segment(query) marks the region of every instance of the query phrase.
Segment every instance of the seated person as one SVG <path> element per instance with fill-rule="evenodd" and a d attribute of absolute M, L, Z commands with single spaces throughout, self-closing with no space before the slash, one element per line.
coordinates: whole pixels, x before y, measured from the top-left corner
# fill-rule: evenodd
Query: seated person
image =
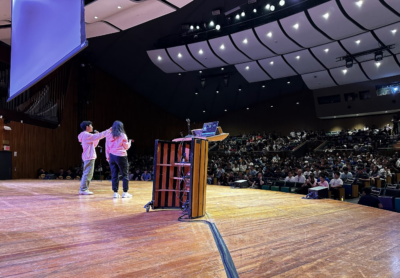
<path fill-rule="evenodd" d="M 378 198 L 374 196 L 371 195 L 371 188 L 369 187 L 364 187 L 363 190 L 362 196 L 360 198 L 358 204 L 382 209 L 383 207 Z"/>
<path fill-rule="evenodd" d="M 71 180 L 75 179 L 76 176 L 75 175 L 70 169 L 68 169 L 66 175 L 66 179 Z"/>
<path fill-rule="evenodd" d="M 151 181 L 151 174 L 146 171 L 148 170 L 145 170 L 141 177 L 141 180 L 144 181 Z"/>
<path fill-rule="evenodd" d="M 334 174 L 334 178 L 330 181 L 330 188 L 331 194 L 334 199 L 339 199 L 339 192 L 338 188 L 342 187 L 343 183 L 342 179 L 340 179 L 340 174 L 337 170 Z"/>
<path fill-rule="evenodd" d="M 264 183 L 263 178 L 261 173 L 258 173 L 257 178 L 255 178 L 253 183 L 251 187 L 251 188 L 260 189 Z"/>
<path fill-rule="evenodd" d="M 65 179 L 66 177 L 66 173 L 65 173 L 63 168 L 61 168 L 59 172 L 58 174 L 57 172 L 56 176 L 55 174 L 56 178 L 61 179 Z"/>
<path fill-rule="evenodd" d="M 138 181 L 141 180 L 141 176 L 140 171 L 139 169 L 136 169 L 135 173 L 132 174 L 132 177 L 130 177 L 130 180 Z"/>
<path fill-rule="evenodd" d="M 37 171 L 37 175 L 39 179 L 44 179 L 46 174 L 48 173 L 46 172 L 45 172 L 43 168 L 41 168 Z"/>
<path fill-rule="evenodd" d="M 351 172 L 350 173 L 348 167 L 343 167 L 343 173 L 341 173 L 340 178 L 340 179 L 344 180 L 351 179 L 353 178 L 353 176 Z"/>
<path fill-rule="evenodd" d="M 372 170 L 370 171 L 369 175 L 371 179 L 371 184 L 375 184 L 375 180 L 378 179 L 380 179 L 380 175 L 381 177 L 378 167 L 375 165 L 374 165 Z"/>
<path fill-rule="evenodd" d="M 317 182 L 317 186 L 321 186 L 326 187 L 329 189 L 329 185 L 327 181 L 326 182 L 326 178 L 325 173 L 322 172 L 319 177 L 319 180 L 321 181 Z"/>
<path fill-rule="evenodd" d="M 364 182 L 366 182 L 370 181 L 370 179 L 369 175 L 365 173 L 363 168 L 360 166 L 357 167 L 357 172 L 355 176 L 357 184 L 358 184 L 360 189 L 364 188 Z"/>
<path fill-rule="evenodd" d="M 302 174 L 302 170 L 300 169 L 297 170 L 297 174 L 294 178 L 295 182 L 300 183 L 305 183 L 305 178 Z"/>
<path fill-rule="evenodd" d="M 306 181 L 301 187 L 296 189 L 296 193 L 301 194 L 307 194 L 309 188 L 315 187 L 317 186 L 317 182 L 315 178 L 314 177 L 314 173 L 310 173 L 309 177 Z"/>
<path fill-rule="evenodd" d="M 295 176 L 294 178 L 293 173 L 294 172 L 290 171 L 289 170 L 288 175 L 285 179 L 284 181 L 287 182 L 295 182 Z"/>

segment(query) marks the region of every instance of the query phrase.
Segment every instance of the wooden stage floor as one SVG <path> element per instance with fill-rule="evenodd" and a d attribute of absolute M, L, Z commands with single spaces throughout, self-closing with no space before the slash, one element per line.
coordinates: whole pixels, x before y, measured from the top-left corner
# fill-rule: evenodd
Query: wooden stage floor
<path fill-rule="evenodd" d="M 13 181 L 0 181 L 0 277 L 226 277 L 224 267 L 209 227 L 203 223 L 186 223 L 177 221 L 181 211 L 151 211 L 147 214 L 143 207 L 151 198 L 151 182 L 130 182 L 133 199 L 112 199 L 111 182 L 92 182 L 91 189 L 96 194 L 92 196 L 78 196 L 79 181 L 67 181 L 11 180 Z M 207 195 L 208 220 L 216 224 L 229 250 L 240 277 L 400 277 L 400 214 L 333 200 L 302 200 L 301 196 L 287 193 L 245 189 L 233 189 L 217 186 L 208 186 Z"/>

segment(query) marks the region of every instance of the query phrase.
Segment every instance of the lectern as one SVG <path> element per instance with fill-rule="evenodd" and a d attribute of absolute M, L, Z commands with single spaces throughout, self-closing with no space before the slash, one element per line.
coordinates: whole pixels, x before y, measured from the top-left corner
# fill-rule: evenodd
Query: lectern
<path fill-rule="evenodd" d="M 211 137 L 200 137 L 180 138 L 169 141 L 155 140 L 154 165 L 154 173 L 152 201 L 145 206 L 148 212 L 150 205 L 152 209 L 182 209 L 189 218 L 196 218 L 204 216 L 206 211 L 207 166 L 208 164 L 208 147 L 209 141 L 220 141 L 226 138 L 229 134 L 223 133 L 221 128 L 219 127 L 217 134 Z"/>

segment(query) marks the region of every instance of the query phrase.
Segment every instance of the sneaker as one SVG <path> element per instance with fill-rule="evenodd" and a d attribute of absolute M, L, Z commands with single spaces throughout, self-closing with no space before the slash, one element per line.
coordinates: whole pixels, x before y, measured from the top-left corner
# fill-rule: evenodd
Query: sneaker
<path fill-rule="evenodd" d="M 79 195 L 93 195 L 93 192 L 89 191 L 90 190 L 86 190 L 84 191 L 79 191 Z"/>
<path fill-rule="evenodd" d="M 122 198 L 132 198 L 132 195 L 127 192 L 125 192 L 122 194 Z"/>
<path fill-rule="evenodd" d="M 119 195 L 116 191 L 113 196 L 113 198 L 120 198 L 121 197 L 120 194 Z"/>

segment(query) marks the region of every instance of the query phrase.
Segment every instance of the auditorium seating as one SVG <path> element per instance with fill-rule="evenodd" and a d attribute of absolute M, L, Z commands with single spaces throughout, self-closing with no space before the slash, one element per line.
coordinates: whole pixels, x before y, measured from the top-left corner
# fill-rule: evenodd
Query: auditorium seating
<path fill-rule="evenodd" d="M 396 198 L 400 198 L 400 191 L 399 189 L 395 189 L 387 188 L 385 191 L 384 196 L 380 196 L 378 197 L 383 207 L 383 209 L 393 211 L 395 211 L 395 202 Z"/>

